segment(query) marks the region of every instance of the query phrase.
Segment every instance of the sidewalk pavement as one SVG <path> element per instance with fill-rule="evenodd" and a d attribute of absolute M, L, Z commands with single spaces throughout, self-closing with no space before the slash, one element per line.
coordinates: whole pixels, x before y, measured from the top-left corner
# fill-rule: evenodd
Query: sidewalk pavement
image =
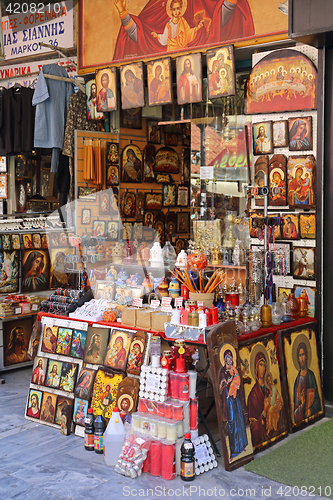
<path fill-rule="evenodd" d="M 72 434 L 67 437 L 54 428 L 26 420 L 24 416 L 31 375 L 31 368 L 24 368 L 2 374 L 6 384 L 0 385 L 0 499 L 31 500 L 116 500 L 140 498 L 159 499 L 189 498 L 196 500 L 208 497 L 213 499 L 222 498 L 245 499 L 243 498 L 280 500 L 288 493 L 285 486 L 249 472 L 242 467 L 232 472 L 225 471 L 222 458 L 218 459 L 218 467 L 197 477 L 190 483 L 183 482 L 179 477 L 172 481 L 168 481 L 145 474 L 135 479 L 127 478 L 116 473 L 113 468 L 105 465 L 103 455 L 85 451 L 83 439 Z M 323 419 L 313 425 L 319 425 L 327 419 Z M 270 452 L 271 448 L 254 457 Z M 312 499 L 319 500 L 320 496 L 311 496 Z M 300 433 L 296 433 L 286 439 L 291 439 Z M 273 447 L 283 444 L 284 440 Z"/>

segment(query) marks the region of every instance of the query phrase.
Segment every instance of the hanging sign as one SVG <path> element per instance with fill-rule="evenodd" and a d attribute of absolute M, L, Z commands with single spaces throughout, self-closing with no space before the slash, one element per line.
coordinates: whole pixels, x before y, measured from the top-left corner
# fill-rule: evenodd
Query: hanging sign
<path fill-rule="evenodd" d="M 68 0 L 52 4 L 48 3 L 9 3 L 6 9 L 8 16 L 2 17 L 2 26 L 4 42 L 4 47 L 5 59 L 7 60 L 19 57 L 50 52 L 49 48 L 39 46 L 39 42 L 45 43 L 56 47 L 73 48 L 73 0 Z"/>

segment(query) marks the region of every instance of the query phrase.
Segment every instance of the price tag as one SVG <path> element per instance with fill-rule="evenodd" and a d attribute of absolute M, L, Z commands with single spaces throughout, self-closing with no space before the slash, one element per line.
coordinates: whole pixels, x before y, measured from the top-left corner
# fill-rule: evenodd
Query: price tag
<path fill-rule="evenodd" d="M 150 307 L 154 309 L 158 308 L 160 305 L 160 301 L 158 300 L 151 300 Z"/>
<path fill-rule="evenodd" d="M 179 297 L 175 299 L 175 306 L 178 307 L 182 307 L 183 303 L 183 298 L 181 297 Z"/>
<path fill-rule="evenodd" d="M 197 303 L 197 307 L 203 307 L 204 305 L 202 301 L 198 301 Z"/>
<path fill-rule="evenodd" d="M 196 458 L 198 461 L 198 465 L 201 466 L 201 465 L 210 461 L 210 456 L 209 454 L 205 443 L 201 443 L 203 444 L 195 445 L 195 452 Z"/>
<path fill-rule="evenodd" d="M 214 167 L 201 166 L 200 169 L 200 179 L 207 179 L 212 180 L 214 177 Z"/>
<path fill-rule="evenodd" d="M 37 304 L 33 304 L 32 307 L 32 311 L 37 311 L 38 309 L 38 305 Z"/>
<path fill-rule="evenodd" d="M 19 308 L 15 308 L 15 314 L 21 314 L 22 310 L 21 307 L 17 307 Z"/>
<path fill-rule="evenodd" d="M 170 305 L 171 303 L 171 299 L 172 301 L 171 297 L 162 297 L 162 306 L 165 305 Z"/>
<path fill-rule="evenodd" d="M 165 312 L 172 313 L 173 309 L 171 305 L 169 304 L 165 304 L 167 305 L 162 305 L 161 310 L 163 312 Z"/>
<path fill-rule="evenodd" d="M 155 393 L 159 392 L 160 378 L 160 376 L 155 374 L 148 373 L 146 379 L 146 391 Z"/>
<path fill-rule="evenodd" d="M 136 307 L 137 307 L 141 308 L 143 304 L 143 300 L 139 298 L 135 298 L 133 301 L 133 306 Z"/>

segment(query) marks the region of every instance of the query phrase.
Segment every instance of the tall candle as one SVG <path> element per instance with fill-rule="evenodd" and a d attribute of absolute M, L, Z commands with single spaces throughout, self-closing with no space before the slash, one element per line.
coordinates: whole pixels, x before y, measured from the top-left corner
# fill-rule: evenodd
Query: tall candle
<path fill-rule="evenodd" d="M 164 416 L 169 419 L 172 419 L 173 417 L 173 404 L 170 402 L 165 402 L 164 405 Z"/>
<path fill-rule="evenodd" d="M 179 383 L 178 374 L 174 372 L 170 372 L 170 387 L 169 385 L 170 391 L 170 395 L 171 399 L 175 399 L 178 400 L 179 396 Z"/>
<path fill-rule="evenodd" d="M 144 462 L 142 472 L 147 473 L 151 472 L 150 471 L 150 450 L 149 448 L 146 459 Z"/>
<path fill-rule="evenodd" d="M 155 419 L 150 417 L 149 422 L 150 436 L 153 437 L 157 437 L 158 435 L 158 421 Z"/>
<path fill-rule="evenodd" d="M 211 315 L 212 321 L 213 324 L 217 324 L 219 323 L 218 312 L 218 308 L 212 305 L 210 308 Z"/>
<path fill-rule="evenodd" d="M 162 443 L 159 441 L 152 440 L 151 442 L 150 451 L 150 474 L 154 476 L 160 476 L 161 474 L 161 470 L 162 448 Z"/>
<path fill-rule="evenodd" d="M 198 425 L 198 398 L 194 398 L 190 400 L 190 429 L 193 430 L 197 429 Z"/>
<path fill-rule="evenodd" d="M 192 398 L 196 397 L 196 391 L 197 375 L 197 371 L 193 370 L 189 371 L 188 370 L 189 380 L 189 397 Z"/>
<path fill-rule="evenodd" d="M 166 480 L 170 480 L 175 479 L 175 444 L 163 443 L 162 446 L 162 454 L 161 473 L 161 477 Z"/>
<path fill-rule="evenodd" d="M 180 319 L 180 323 L 184 325 L 188 325 L 188 315 L 189 311 L 188 310 L 183 308 L 182 310 L 181 308 Z"/>
<path fill-rule="evenodd" d="M 136 414 L 132 414 L 132 423 L 133 429 L 140 430 L 141 428 L 141 419 L 140 415 Z"/>
<path fill-rule="evenodd" d="M 180 438 L 184 436 L 184 430 L 183 421 L 178 421 L 177 424 L 177 432 L 178 438 Z"/>
<path fill-rule="evenodd" d="M 189 399 L 189 377 L 188 373 L 180 373 L 179 375 L 178 373 L 179 385 L 179 400 L 182 401 L 188 401 Z"/>
<path fill-rule="evenodd" d="M 176 441 L 177 439 L 177 422 L 171 422 L 166 424 L 167 434 L 167 440 L 172 441 Z"/>

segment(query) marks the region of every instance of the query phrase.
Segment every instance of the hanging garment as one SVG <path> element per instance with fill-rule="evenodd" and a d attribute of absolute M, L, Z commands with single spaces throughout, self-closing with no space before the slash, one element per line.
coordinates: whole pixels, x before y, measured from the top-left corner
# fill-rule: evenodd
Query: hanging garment
<path fill-rule="evenodd" d="M 64 139 L 63 152 L 64 155 L 69 156 L 70 187 L 69 197 L 72 202 L 74 199 L 74 155 L 75 147 L 74 143 L 75 135 L 75 130 L 84 130 L 97 131 L 97 124 L 92 121 L 88 122 L 86 114 L 86 94 L 79 90 L 78 92 L 70 96 L 66 124 Z"/>
<path fill-rule="evenodd" d="M 36 85 L 33 97 L 32 103 L 36 108 L 34 143 L 34 147 L 49 148 L 58 148 L 52 154 L 51 172 L 57 172 L 58 168 L 59 154 L 63 148 L 65 127 L 68 107 L 69 103 L 69 97 L 74 93 L 73 84 L 69 82 L 50 79 L 46 79 L 44 75 L 47 74 L 68 78 L 66 69 L 56 64 L 47 64 L 42 67 Z"/>

